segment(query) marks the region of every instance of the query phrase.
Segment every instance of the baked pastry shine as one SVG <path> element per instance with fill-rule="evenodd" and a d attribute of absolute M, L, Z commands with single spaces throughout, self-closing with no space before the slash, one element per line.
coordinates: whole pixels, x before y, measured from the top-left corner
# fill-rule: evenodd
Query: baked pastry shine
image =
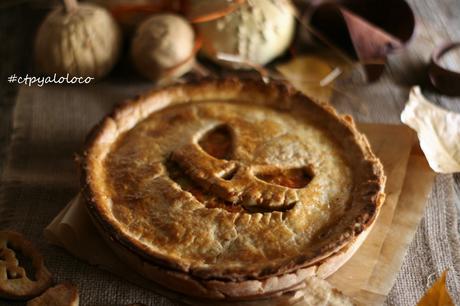
<path fill-rule="evenodd" d="M 90 214 L 105 235 L 128 251 L 159 267 L 203 280 L 242 281 L 291 273 L 299 269 L 322 263 L 352 244 L 361 233 L 373 223 L 383 200 L 384 177 L 381 165 L 370 149 L 366 138 L 357 131 L 350 117 L 341 117 L 328 107 L 312 101 L 283 84 L 229 79 L 179 85 L 156 91 L 119 107 L 94 130 L 85 153 L 83 184 Z"/>

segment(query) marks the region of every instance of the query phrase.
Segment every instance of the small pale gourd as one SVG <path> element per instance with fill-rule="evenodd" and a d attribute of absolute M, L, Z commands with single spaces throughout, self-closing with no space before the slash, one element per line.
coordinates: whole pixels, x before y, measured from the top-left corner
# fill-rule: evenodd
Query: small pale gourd
<path fill-rule="evenodd" d="M 120 30 L 108 11 L 101 7 L 87 3 L 78 4 L 73 0 L 65 0 L 66 5 L 56 8 L 45 18 L 38 31 L 35 43 L 35 57 L 37 66 L 40 71 L 47 74 L 69 75 L 71 76 L 100 78 L 108 74 L 119 58 L 122 40 Z"/>
<path fill-rule="evenodd" d="M 292 9 L 292 5 L 289 0 L 246 0 L 239 8 L 228 14 L 223 17 L 197 24 L 197 30 L 203 41 L 203 45 L 201 51 L 205 56 L 218 63 L 235 68 L 247 69 L 251 66 L 244 63 L 264 65 L 283 53 L 290 45 L 294 35 L 295 27 L 295 20 Z M 191 1 L 190 5 L 198 5 L 202 0 Z M 235 61 L 227 61 L 221 60 L 225 57 Z"/>
<path fill-rule="evenodd" d="M 133 62 L 140 74 L 158 83 L 164 83 L 179 77 L 191 70 L 195 62 L 194 45 L 194 32 L 192 26 L 183 18 L 177 15 L 171 14 L 159 14 L 151 17 L 143 22 L 137 30 L 133 39 L 131 49 L 131 54 Z"/>

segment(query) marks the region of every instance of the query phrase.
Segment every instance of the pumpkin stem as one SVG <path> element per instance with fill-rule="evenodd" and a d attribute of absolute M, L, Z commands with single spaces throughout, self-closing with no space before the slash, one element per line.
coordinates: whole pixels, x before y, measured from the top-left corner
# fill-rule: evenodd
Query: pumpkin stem
<path fill-rule="evenodd" d="M 78 8 L 79 5 L 78 4 L 77 0 L 62 0 L 64 7 L 66 12 L 69 13 L 75 12 Z"/>

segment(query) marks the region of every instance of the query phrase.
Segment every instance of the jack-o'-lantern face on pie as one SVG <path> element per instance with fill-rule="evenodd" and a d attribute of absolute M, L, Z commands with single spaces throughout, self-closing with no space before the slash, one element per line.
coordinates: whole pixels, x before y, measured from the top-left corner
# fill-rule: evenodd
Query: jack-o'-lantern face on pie
<path fill-rule="evenodd" d="M 90 193 L 89 206 L 91 214 L 109 234 L 131 250 L 154 262 L 201 278 L 244 279 L 292 270 L 297 266 L 323 259 L 339 249 L 368 225 L 374 218 L 378 207 L 377 198 L 382 196 L 383 180 L 380 165 L 370 151 L 367 143 L 348 121 L 338 117 L 321 106 L 298 96 L 289 104 L 274 97 L 262 90 L 245 98 L 241 90 L 234 95 L 243 95 L 240 100 L 215 90 L 215 97 L 193 98 L 195 92 L 192 85 L 185 103 L 174 101 L 168 106 L 152 111 L 155 98 L 127 108 L 103 124 L 98 137 L 93 141 L 85 162 L 86 179 Z"/>
<path fill-rule="evenodd" d="M 153 196 L 150 192 L 160 185 L 171 191 L 161 196 L 168 196 L 168 203 L 178 196 L 187 198 L 192 206 L 198 205 L 202 208 L 224 210 L 230 212 L 250 213 L 263 212 L 286 212 L 297 205 L 312 208 L 320 204 L 317 191 L 327 175 L 327 184 L 335 184 L 342 187 L 329 190 L 327 197 L 334 199 L 334 205 L 344 208 L 347 203 L 339 198 L 347 199 L 351 191 L 350 170 L 345 161 L 337 152 L 337 145 L 325 137 L 323 132 L 312 127 L 308 129 L 298 129 L 298 122 L 289 115 L 265 108 L 225 103 L 198 103 L 194 105 L 183 105 L 169 108 L 157 113 L 127 134 L 116 149 L 117 153 L 109 157 L 108 162 L 112 174 L 117 173 L 113 178 L 114 190 L 126 190 L 127 192 L 117 193 L 121 201 L 142 201 L 145 195 Z M 309 139 L 323 139 L 323 144 L 313 143 Z M 340 214 L 339 210 L 330 212 Z M 323 156 L 329 156 L 326 162 Z M 133 163 L 128 166 L 126 162 Z"/>
<path fill-rule="evenodd" d="M 191 122 L 188 138 L 188 142 L 173 150 L 166 164 L 170 178 L 179 184 L 183 190 L 189 191 L 195 198 L 209 208 L 217 207 L 236 212 L 258 212 L 285 211 L 292 208 L 299 200 L 298 189 L 305 188 L 313 177 L 313 173 L 308 162 L 307 148 L 296 135 L 287 131 L 274 120 L 263 118 L 253 120 L 239 113 L 230 105 L 225 105 L 213 114 L 215 110 L 204 105 L 196 105 L 196 111 L 206 113 L 199 117 L 209 116 L 207 120 L 202 117 L 198 126 Z M 225 122 L 218 116 L 221 111 L 235 113 L 235 117 L 229 118 Z M 272 131 L 267 135 L 264 131 Z"/>

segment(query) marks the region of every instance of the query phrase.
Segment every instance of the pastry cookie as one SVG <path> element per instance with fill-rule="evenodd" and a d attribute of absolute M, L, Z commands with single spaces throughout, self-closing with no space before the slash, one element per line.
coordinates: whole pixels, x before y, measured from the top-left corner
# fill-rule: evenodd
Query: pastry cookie
<path fill-rule="evenodd" d="M 52 276 L 45 266 L 43 257 L 37 249 L 25 238 L 21 234 L 11 231 L 0 231 L 0 297 L 11 299 L 19 299 L 24 300 L 38 295 L 48 288 L 52 283 Z M 26 257 L 31 260 L 34 271 L 33 275 L 28 275 L 25 269 L 18 260 L 17 255 L 19 252 Z"/>

